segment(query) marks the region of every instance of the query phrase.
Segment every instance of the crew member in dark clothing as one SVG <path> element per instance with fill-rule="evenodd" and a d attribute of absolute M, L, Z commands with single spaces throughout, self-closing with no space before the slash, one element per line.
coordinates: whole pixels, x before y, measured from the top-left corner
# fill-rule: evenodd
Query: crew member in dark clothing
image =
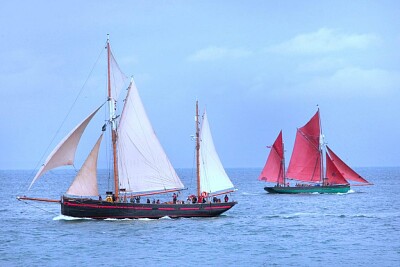
<path fill-rule="evenodd" d="M 224 198 L 225 202 L 228 202 L 229 200 L 229 198 L 226 194 Z"/>

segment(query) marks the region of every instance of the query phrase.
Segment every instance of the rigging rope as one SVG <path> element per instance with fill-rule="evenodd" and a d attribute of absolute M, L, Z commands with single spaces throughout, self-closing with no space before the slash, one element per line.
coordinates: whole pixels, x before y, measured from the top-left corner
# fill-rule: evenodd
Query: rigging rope
<path fill-rule="evenodd" d="M 104 46 L 102 46 L 101 51 L 98 56 L 87 77 L 79 92 L 71 106 L 61 124 L 58 129 L 49 143 L 49 144 L 43 153 L 41 157 L 37 163 L 34 169 L 32 170 L 30 175 L 26 177 L 25 181 L 30 178 L 31 178 L 38 169 L 41 163 L 42 163 L 45 156 L 48 152 L 54 141 L 58 135 L 61 129 L 64 125 L 66 121 L 73 109 L 78 99 L 83 92 L 94 70 L 98 63 L 101 56 L 104 52 Z M 20 191 L 23 185 L 24 184 L 26 184 L 26 181 L 25 182 L 21 184 L 19 189 Z"/>
<path fill-rule="evenodd" d="M 24 201 L 19 199 L 19 201 L 20 201 L 26 204 L 27 205 L 31 206 L 38 209 L 51 214 L 57 215 L 57 216 L 61 214 L 58 213 L 54 213 L 56 212 L 49 211 L 37 206 L 30 203 L 27 202 L 29 201 Z"/>

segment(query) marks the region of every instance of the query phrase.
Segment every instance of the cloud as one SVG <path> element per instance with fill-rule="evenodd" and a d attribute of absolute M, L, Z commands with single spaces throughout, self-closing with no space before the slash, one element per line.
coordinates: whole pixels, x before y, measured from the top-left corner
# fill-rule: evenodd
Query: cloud
<path fill-rule="evenodd" d="M 189 62 L 190 61 L 212 61 L 224 59 L 234 59 L 246 57 L 251 56 L 252 52 L 244 49 L 232 48 L 234 49 L 229 48 L 213 46 L 209 46 L 211 47 L 204 48 L 197 51 L 188 57 Z"/>
<path fill-rule="evenodd" d="M 299 66 L 297 67 L 297 71 L 302 72 L 316 72 L 327 71 L 336 70 L 339 68 L 343 68 L 347 63 L 344 59 L 340 58 L 332 57 L 325 57 L 321 58 L 319 57 L 317 58 L 312 60 L 299 63 Z"/>
<path fill-rule="evenodd" d="M 271 52 L 295 54 L 321 54 L 350 49 L 364 49 L 379 42 L 379 38 L 373 34 L 345 34 L 341 33 L 336 30 L 327 28 L 322 28 L 317 31 L 312 33 L 300 34 L 285 42 L 267 48 L 267 51 Z"/>
<path fill-rule="evenodd" d="M 344 98 L 351 97 L 379 97 L 392 96 L 399 93 L 400 85 L 400 73 L 395 71 L 389 71 L 381 69 L 364 69 L 353 67 L 340 69 L 330 76 L 320 76 L 312 79 L 296 88 L 295 89 L 298 93 L 323 96 L 328 97 L 340 97 Z"/>

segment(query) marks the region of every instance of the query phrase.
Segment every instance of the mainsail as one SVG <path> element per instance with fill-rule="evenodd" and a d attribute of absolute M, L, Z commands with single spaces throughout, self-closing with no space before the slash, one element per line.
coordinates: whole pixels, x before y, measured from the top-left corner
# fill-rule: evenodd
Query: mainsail
<path fill-rule="evenodd" d="M 274 143 L 271 148 L 268 158 L 264 167 L 258 179 L 270 182 L 275 182 L 279 184 L 283 184 L 284 182 L 284 153 L 282 132 L 281 130 Z"/>
<path fill-rule="evenodd" d="M 345 179 L 354 181 L 367 184 L 371 184 L 369 182 L 362 177 L 352 169 L 337 156 L 327 145 L 327 150 L 329 154 L 332 159 L 333 163 L 345 178 Z"/>
<path fill-rule="evenodd" d="M 101 107 L 100 106 L 72 130 L 56 147 L 50 154 L 44 163 L 35 176 L 30 185 L 29 190 L 36 180 L 46 172 L 50 170 L 61 166 L 72 165 L 74 164 L 75 154 L 78 144 L 82 135 L 90 121 Z"/>
<path fill-rule="evenodd" d="M 222 164 L 216 151 L 211 133 L 209 124 L 206 112 L 204 112 L 203 119 L 200 132 L 200 148 L 199 152 L 200 162 L 200 192 L 205 192 L 211 195 L 221 193 L 234 191 L 234 186 L 230 180 L 224 169 Z"/>
<path fill-rule="evenodd" d="M 100 193 L 98 192 L 97 175 L 97 162 L 99 150 L 103 134 L 102 134 L 97 141 L 95 145 L 81 168 L 78 173 L 73 182 L 69 188 L 66 193 L 71 195 L 82 196 L 96 196 Z"/>
<path fill-rule="evenodd" d="M 125 100 L 125 104 L 122 112 L 118 129 L 118 140 L 117 144 L 118 152 L 119 183 L 121 188 L 129 192 L 142 193 L 148 192 L 167 191 L 183 189 L 184 187 L 162 147 L 152 127 L 142 103 L 137 89 L 135 85 L 132 81 L 128 90 L 128 94 Z"/>
<path fill-rule="evenodd" d="M 321 160 L 320 143 L 320 126 L 319 109 L 306 125 L 297 130 L 295 142 L 287 173 L 287 177 L 297 180 L 312 182 L 317 182 L 321 181 Z"/>

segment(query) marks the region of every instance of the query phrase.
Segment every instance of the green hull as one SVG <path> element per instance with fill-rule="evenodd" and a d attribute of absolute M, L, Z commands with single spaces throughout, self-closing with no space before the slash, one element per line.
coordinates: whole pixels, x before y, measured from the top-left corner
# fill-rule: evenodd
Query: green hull
<path fill-rule="evenodd" d="M 339 193 L 346 193 L 350 190 L 350 186 L 348 185 L 334 185 L 330 186 L 313 186 L 291 187 L 266 187 L 263 189 L 270 193 L 279 194 L 301 194 L 318 193 L 322 194 L 323 193 L 332 193 L 330 194 Z"/>

